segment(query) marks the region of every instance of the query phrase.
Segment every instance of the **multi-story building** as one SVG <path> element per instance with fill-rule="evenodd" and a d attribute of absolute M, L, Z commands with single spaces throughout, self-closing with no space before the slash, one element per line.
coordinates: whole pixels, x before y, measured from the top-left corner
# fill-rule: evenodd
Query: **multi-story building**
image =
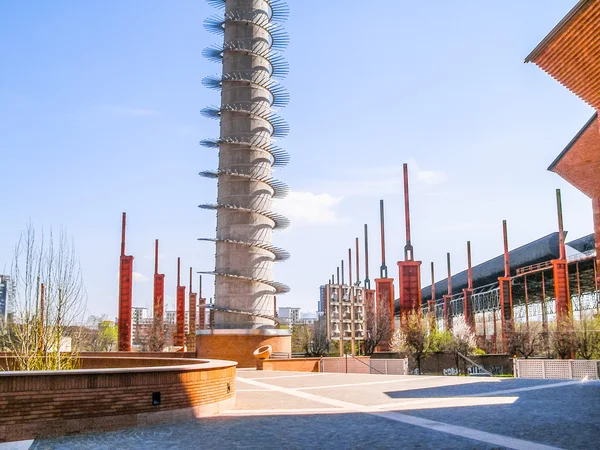
<path fill-rule="evenodd" d="M 327 300 L 325 303 L 326 308 L 327 332 L 329 339 L 336 341 L 350 341 L 354 352 L 356 342 L 364 339 L 365 320 L 364 301 L 365 301 L 364 288 L 356 286 L 342 285 L 331 285 L 326 285 L 326 295 Z M 340 355 L 343 351 L 343 345 L 340 345 Z"/>
<path fill-rule="evenodd" d="M 294 325 L 300 321 L 300 308 L 294 307 L 278 307 L 278 317 L 284 321 L 291 329 Z"/>
<path fill-rule="evenodd" d="M 15 294 L 14 291 L 14 285 L 11 279 L 8 275 L 0 275 L 0 323 L 4 323 L 6 322 L 11 309 L 11 305 L 14 299 Z"/>

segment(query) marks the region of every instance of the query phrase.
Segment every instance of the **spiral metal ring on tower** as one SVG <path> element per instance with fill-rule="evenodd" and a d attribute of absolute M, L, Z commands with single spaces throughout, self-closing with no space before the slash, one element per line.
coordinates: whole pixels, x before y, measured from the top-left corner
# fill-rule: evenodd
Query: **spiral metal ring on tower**
<path fill-rule="evenodd" d="M 280 138 L 286 137 L 289 133 L 289 126 L 286 121 L 277 114 L 266 109 L 263 105 L 252 104 L 237 103 L 233 104 L 222 105 L 221 107 L 209 107 L 201 109 L 201 114 L 205 117 L 213 119 L 219 119 L 223 111 L 233 112 L 245 114 L 260 118 L 269 123 L 271 128 L 271 134 L 273 137 Z"/>
<path fill-rule="evenodd" d="M 268 14 L 270 19 L 274 22 L 283 22 L 287 20 L 289 16 L 289 7 L 285 1 L 286 0 L 265 0 L 265 2 L 269 7 L 271 11 Z M 224 9 L 226 0 L 207 0 L 207 3 L 214 7 L 221 9 Z"/>
<path fill-rule="evenodd" d="M 275 146 L 269 143 L 259 142 L 249 142 L 236 138 L 229 138 L 225 139 L 208 139 L 200 141 L 200 145 L 209 148 L 218 148 L 222 144 L 236 144 L 254 150 L 261 150 L 269 154 L 273 160 L 271 163 L 273 167 L 284 167 L 289 163 L 290 157 L 287 151 L 277 146 Z"/>
<path fill-rule="evenodd" d="M 198 238 L 199 241 L 216 242 L 224 242 L 228 243 L 241 245 L 258 248 L 271 252 L 274 256 L 274 261 L 286 261 L 291 257 L 290 253 L 283 249 L 268 244 L 257 242 L 241 241 L 226 239 L 202 238 Z"/>
<path fill-rule="evenodd" d="M 265 217 L 271 220 L 274 224 L 272 229 L 278 229 L 282 230 L 287 228 L 291 225 L 289 219 L 282 215 L 266 210 L 242 207 L 237 205 L 229 204 L 222 204 L 218 203 L 216 204 L 205 204 L 199 205 L 199 208 L 209 210 L 227 209 L 232 210 L 249 213 L 250 214 L 257 214 Z"/>
<path fill-rule="evenodd" d="M 286 107 L 290 100 L 290 96 L 285 88 L 269 77 L 268 73 L 262 71 L 254 72 L 249 71 L 245 72 L 234 72 L 219 76 L 210 76 L 206 77 L 202 80 L 202 84 L 209 89 L 221 90 L 224 82 L 240 83 L 256 85 L 265 89 L 271 94 L 271 106 L 278 107 Z"/>
<path fill-rule="evenodd" d="M 270 186 L 273 191 L 273 198 L 280 199 L 285 198 L 289 192 L 289 187 L 284 183 L 278 180 L 268 177 L 243 173 L 232 170 L 219 170 L 215 171 L 203 171 L 198 174 L 205 178 L 218 178 L 219 175 L 226 175 L 238 177 L 256 181 L 260 181 Z"/>
<path fill-rule="evenodd" d="M 278 51 L 286 48 L 290 38 L 280 25 L 289 16 L 289 8 L 283 0 L 206 0 L 210 4 L 225 11 L 222 16 L 212 16 L 205 20 L 204 27 L 210 32 L 225 35 L 224 43 L 204 49 L 202 55 L 211 61 L 223 64 L 223 74 L 204 78 L 201 83 L 208 88 L 221 91 L 221 105 L 202 109 L 201 114 L 206 117 L 220 120 L 221 132 L 219 138 L 202 140 L 200 144 L 205 147 L 219 149 L 219 169 L 199 172 L 201 177 L 218 179 L 218 198 L 216 203 L 199 205 L 201 209 L 217 210 L 217 238 L 200 238 L 201 241 L 215 242 L 217 246 L 217 268 L 211 272 L 202 272 L 216 276 L 216 310 L 228 312 L 235 311 L 273 320 L 266 312 L 272 295 L 289 292 L 289 286 L 271 280 L 272 262 L 287 260 L 290 256 L 288 252 L 272 245 L 270 230 L 284 229 L 290 225 L 287 218 L 270 210 L 271 199 L 285 198 L 289 191 L 288 185 L 271 177 L 271 167 L 282 167 L 288 164 L 290 158 L 288 153 L 273 143 L 273 139 L 287 137 L 290 125 L 271 109 L 285 107 L 289 102 L 289 92 L 274 79 L 283 79 L 289 73 L 289 65 Z M 272 294 L 266 293 L 255 284 L 239 285 L 245 282 L 264 284 L 273 289 Z M 250 294 L 247 300 L 239 294 L 241 287 Z M 254 306 L 238 307 L 250 300 Z"/>
<path fill-rule="evenodd" d="M 290 287 L 282 283 L 276 282 L 271 280 L 267 280 L 259 278 L 248 277 L 240 275 L 228 273 L 212 271 L 201 271 L 197 273 L 224 277 L 229 278 L 234 278 L 248 281 L 253 282 L 261 283 L 269 286 L 274 288 L 274 294 L 284 294 L 290 292 Z"/>

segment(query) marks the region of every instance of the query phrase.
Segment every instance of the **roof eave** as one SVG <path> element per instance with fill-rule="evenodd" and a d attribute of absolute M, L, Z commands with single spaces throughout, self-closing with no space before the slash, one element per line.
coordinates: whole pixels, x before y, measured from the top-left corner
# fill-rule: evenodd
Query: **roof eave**
<path fill-rule="evenodd" d="M 589 127 L 598 117 L 598 112 L 596 111 L 592 116 L 567 145 L 555 159 L 550 165 L 547 170 L 552 172 L 555 167 L 566 154 L 575 144 L 578 140 L 585 132 Z"/>
<path fill-rule="evenodd" d="M 573 20 L 587 8 L 594 0 L 580 0 L 567 14 L 548 34 L 534 49 L 524 60 L 525 63 L 531 62 L 535 62 L 535 60 L 555 39 L 570 23 Z"/>

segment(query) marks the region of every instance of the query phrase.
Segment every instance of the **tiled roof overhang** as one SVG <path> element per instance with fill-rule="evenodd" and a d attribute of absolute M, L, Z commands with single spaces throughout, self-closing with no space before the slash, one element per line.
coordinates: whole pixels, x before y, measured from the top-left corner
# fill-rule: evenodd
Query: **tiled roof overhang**
<path fill-rule="evenodd" d="M 524 62 L 532 62 L 597 110 L 600 110 L 600 0 L 581 0 L 541 42 L 526 58 Z"/>

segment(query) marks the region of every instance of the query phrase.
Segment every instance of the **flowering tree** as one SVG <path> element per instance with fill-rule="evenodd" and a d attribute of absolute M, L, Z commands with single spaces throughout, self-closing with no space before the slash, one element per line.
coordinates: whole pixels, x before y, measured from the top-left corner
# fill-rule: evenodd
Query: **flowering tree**
<path fill-rule="evenodd" d="M 476 346 L 476 336 L 474 332 L 464 319 L 464 317 L 460 317 L 455 320 L 452 330 L 452 340 L 449 342 L 450 350 L 454 352 L 456 368 L 460 373 L 460 355 L 468 355 L 474 353 Z M 463 370 L 466 374 L 466 365 L 463 363 Z"/>
<path fill-rule="evenodd" d="M 423 319 L 422 312 L 418 309 L 403 315 L 401 322 L 401 327 L 394 332 L 391 341 L 391 349 L 395 352 L 408 354 L 414 358 L 417 363 L 418 374 L 421 374 L 421 361 L 429 355 L 433 348 L 428 329 L 427 321 Z"/>

